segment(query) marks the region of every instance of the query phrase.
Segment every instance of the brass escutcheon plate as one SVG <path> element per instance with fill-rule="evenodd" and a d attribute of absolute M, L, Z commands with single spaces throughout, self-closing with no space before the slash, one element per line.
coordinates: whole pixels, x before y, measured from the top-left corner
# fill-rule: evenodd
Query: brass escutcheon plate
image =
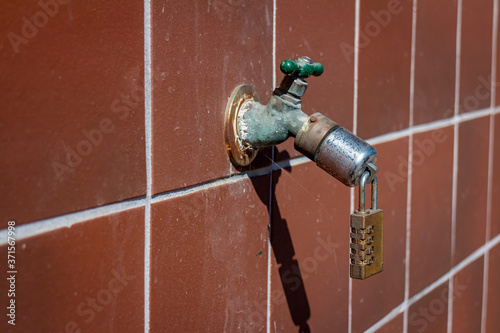
<path fill-rule="evenodd" d="M 238 118 L 241 107 L 244 102 L 252 100 L 256 102 L 261 102 L 254 88 L 248 85 L 240 85 L 235 88 L 229 97 L 225 115 L 225 139 L 226 149 L 232 162 L 238 166 L 248 166 L 255 158 L 258 152 L 258 149 L 252 148 L 243 144 L 238 135 Z"/>

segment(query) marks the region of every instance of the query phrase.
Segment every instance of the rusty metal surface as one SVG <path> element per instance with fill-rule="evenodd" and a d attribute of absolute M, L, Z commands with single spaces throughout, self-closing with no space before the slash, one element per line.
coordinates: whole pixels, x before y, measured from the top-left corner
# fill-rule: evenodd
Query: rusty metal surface
<path fill-rule="evenodd" d="M 286 75 L 283 79 L 280 85 L 280 89 L 285 92 L 293 95 L 298 97 L 302 97 L 304 95 L 308 85 L 306 81 L 300 78 L 296 78 L 288 75 Z"/>
<path fill-rule="evenodd" d="M 258 148 L 276 145 L 283 142 L 290 137 L 294 137 L 308 119 L 307 115 L 301 109 L 301 98 L 307 89 L 308 83 L 303 79 L 311 75 L 318 76 L 323 73 L 323 66 L 319 63 L 314 63 L 307 57 L 301 57 L 295 61 L 287 60 L 281 64 L 281 70 L 285 75 L 279 87 L 275 89 L 267 105 L 260 104 L 256 93 L 252 87 L 244 85 L 236 88 L 231 95 L 226 108 L 225 131 L 226 148 L 233 163 L 240 166 L 246 166 L 255 158 Z"/>
<path fill-rule="evenodd" d="M 239 112 L 243 104 L 250 101 L 259 102 L 259 98 L 254 88 L 247 85 L 240 85 L 234 89 L 232 93 L 229 97 L 225 115 L 225 143 L 227 152 L 232 162 L 240 166 L 247 166 L 254 160 L 258 152 L 258 149 L 247 145 L 243 144 L 238 134 L 238 124 Z"/>
<path fill-rule="evenodd" d="M 377 152 L 372 146 L 343 127 L 340 127 L 331 132 L 321 145 L 316 156 L 316 160 L 317 165 L 346 185 L 351 187 L 359 184 L 360 177 L 367 168 L 368 163 L 375 163 L 377 156 Z"/>
<path fill-rule="evenodd" d="M 247 166 L 254 158 L 259 148 L 276 145 L 285 141 L 290 137 L 296 137 L 295 144 L 296 149 L 315 162 L 323 169 L 346 185 L 355 186 L 359 184 L 359 178 L 365 170 L 371 170 L 370 182 L 378 169 L 374 165 L 377 156 L 374 148 L 366 142 L 344 128 L 340 127 L 333 121 L 317 112 L 310 117 L 301 110 L 301 98 L 309 84 L 302 78 L 312 75 L 320 75 L 323 71 L 318 62 L 316 70 L 310 66 L 315 65 L 308 57 L 302 57 L 294 61 L 286 61 L 281 63 L 286 65 L 282 71 L 286 74 L 281 83 L 280 87 L 275 89 L 269 101 L 266 105 L 261 104 L 253 87 L 245 85 L 237 87 L 230 96 L 226 110 L 225 130 L 226 146 L 232 162 L 240 166 Z"/>
<path fill-rule="evenodd" d="M 295 144 L 295 148 L 300 152 L 312 160 L 314 160 L 314 157 L 320 145 L 327 133 L 337 128 L 339 126 L 334 121 L 325 116 L 320 113 L 315 113 L 310 116 L 308 121 L 304 123 L 302 127 L 296 135 Z"/>

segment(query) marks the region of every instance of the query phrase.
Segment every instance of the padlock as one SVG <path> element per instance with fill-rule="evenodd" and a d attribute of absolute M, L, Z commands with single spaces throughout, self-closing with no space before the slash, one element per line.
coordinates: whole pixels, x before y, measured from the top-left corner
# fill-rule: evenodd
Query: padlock
<path fill-rule="evenodd" d="M 354 211 L 350 218 L 350 223 L 351 231 L 350 236 L 351 240 L 350 247 L 350 277 L 357 279 L 365 279 L 383 270 L 383 210 L 378 209 L 378 181 L 376 176 L 371 176 L 369 170 L 362 174 L 359 187 L 359 209 Z M 372 195 L 371 197 L 372 205 L 371 209 L 365 209 L 366 193 L 366 188 L 367 182 L 372 177 L 371 190 Z"/>

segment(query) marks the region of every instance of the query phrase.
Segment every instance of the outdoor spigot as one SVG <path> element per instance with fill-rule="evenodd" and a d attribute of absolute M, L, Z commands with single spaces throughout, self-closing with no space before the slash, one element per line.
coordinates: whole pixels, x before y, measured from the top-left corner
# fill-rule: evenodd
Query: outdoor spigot
<path fill-rule="evenodd" d="M 286 60 L 281 63 L 280 68 L 285 75 L 279 87 L 275 89 L 267 105 L 262 105 L 256 92 L 250 85 L 237 86 L 230 96 L 226 110 L 225 129 L 226 148 L 233 163 L 239 166 L 247 166 L 255 157 L 259 148 L 278 144 L 291 137 L 295 137 L 295 148 L 317 164 L 321 168 L 348 186 L 360 186 L 360 208 L 351 214 L 350 229 L 350 278 L 364 279 L 381 272 L 383 268 L 383 210 L 378 209 L 378 183 L 376 174 L 378 170 L 375 166 L 377 152 L 371 145 L 319 112 L 309 116 L 301 110 L 302 98 L 308 85 L 304 79 L 312 75 L 317 77 L 323 73 L 323 66 L 307 57 L 301 57 L 294 61 Z M 365 186 L 372 183 L 372 209 L 365 209 Z"/>
<path fill-rule="evenodd" d="M 294 61 L 286 60 L 281 63 L 280 68 L 285 75 L 279 87 L 275 89 L 267 105 L 262 105 L 256 92 L 253 87 L 246 85 L 237 86 L 230 96 L 226 110 L 225 130 L 226 148 L 233 163 L 239 166 L 249 165 L 255 157 L 259 148 L 278 144 L 291 137 L 295 137 L 295 148 L 300 152 L 315 162 L 321 168 L 348 186 L 358 186 L 363 173 L 369 170 L 368 184 L 372 181 L 378 169 L 374 166 L 377 156 L 376 150 L 368 143 L 320 113 L 309 116 L 302 111 L 302 97 L 305 93 L 308 85 L 305 79 L 311 76 L 320 76 L 324 70 L 323 65 L 313 62 L 310 58 L 303 56 Z"/>

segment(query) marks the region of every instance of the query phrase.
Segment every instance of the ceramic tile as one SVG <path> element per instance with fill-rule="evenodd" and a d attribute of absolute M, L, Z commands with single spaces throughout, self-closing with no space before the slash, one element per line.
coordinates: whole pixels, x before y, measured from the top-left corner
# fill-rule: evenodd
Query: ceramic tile
<path fill-rule="evenodd" d="M 408 310 L 408 333 L 420 333 L 443 332 L 447 332 L 448 300 L 449 290 L 448 283 L 445 283 L 435 289 L 413 304 Z"/>
<path fill-rule="evenodd" d="M 350 198 L 349 189 L 310 162 L 273 172 L 273 184 L 275 192 L 272 202 L 271 243 L 273 252 L 271 278 L 271 325 L 276 331 L 289 332 L 298 330 L 316 332 L 347 332 L 348 319 L 349 229 Z"/>
<path fill-rule="evenodd" d="M 261 1 L 238 1 L 220 0 L 207 2 L 189 1 L 156 1 L 152 2 L 152 109 L 153 192 L 158 193 L 189 186 L 228 176 L 231 170 L 224 140 L 224 116 L 228 97 L 237 85 L 246 84 L 254 86 L 262 100 L 267 100 L 273 88 L 272 77 L 272 22 L 273 4 L 271 0 Z"/>
<path fill-rule="evenodd" d="M 403 314 L 400 314 L 382 327 L 378 330 L 375 332 L 382 333 L 398 333 L 403 332 L 403 324 L 404 326 L 403 320 L 404 322 Z"/>
<path fill-rule="evenodd" d="M 63 228 L 16 241 L 15 255 L 16 259 L 15 290 L 15 297 L 9 299 L 7 292 L 2 293 L 3 304 L 7 304 L 14 298 L 16 311 L 15 326 L 8 324 L 6 318 L 0 322 L 0 332 L 137 332 L 144 331 L 144 208 L 138 208 L 75 224 L 68 228 Z M 2 291 L 11 289 L 9 282 L 5 277 L 2 281 Z M 1 260 L 2 272 L 7 272 L 7 260 Z M 7 246 L 1 246 L 1 252 L 7 254 Z"/>
<path fill-rule="evenodd" d="M 457 190 L 456 241 L 454 264 L 458 263 L 478 248 L 483 245 L 486 239 L 486 229 L 488 178 L 487 168 L 489 156 L 489 116 L 478 119 L 461 123 L 459 127 L 458 177 Z"/>
<path fill-rule="evenodd" d="M 266 314 L 268 255 L 268 232 L 269 176 L 247 179 L 222 185 L 165 201 L 156 203 L 152 206 L 151 245 L 151 302 L 150 309 L 151 332 L 199 332 L 204 331 L 221 332 L 225 330 L 229 332 L 243 331 L 264 332 L 266 328 Z"/>
<path fill-rule="evenodd" d="M 365 139 L 409 127 L 409 106 L 412 20 L 412 0 L 377 0 L 373 1 L 361 0 L 360 5 L 360 24 L 358 84 L 358 118 L 357 122 L 358 134 Z"/>
<path fill-rule="evenodd" d="M 144 70 L 143 1 L 131 1 L 117 6 L 112 2 L 91 3 L 59 1 L 59 5 L 54 1 L 26 2 L 5 2 L 0 5 L 0 31 L 3 37 L 0 49 L 0 88 L 2 92 L 2 111 L 0 115 L 0 173 L 2 177 L 0 184 L 0 213 L 2 220 L 14 219 L 20 224 L 144 195 L 146 190 L 144 127 L 143 76 Z"/>
<path fill-rule="evenodd" d="M 415 75 L 414 98 L 414 124 L 421 124 L 441 119 L 453 117 L 454 113 L 455 87 L 457 9 L 457 2 L 453 0 L 436 1 L 428 0 L 419 0 L 417 6 L 416 38 L 415 47 Z"/>
<path fill-rule="evenodd" d="M 491 70 L 492 44 L 493 0 L 485 0 L 481 1 L 469 0 L 462 0 L 462 9 L 461 41 L 460 60 L 460 113 L 468 112 L 489 107 L 491 96 Z"/>
<path fill-rule="evenodd" d="M 461 333 L 462 332 L 481 332 L 481 326 L 482 305 L 483 285 L 483 271 L 484 257 L 481 257 L 467 266 L 455 275 L 453 288 L 454 292 L 453 311 L 453 332 Z"/>
<path fill-rule="evenodd" d="M 489 255 L 489 268 L 488 291 L 487 302 L 486 325 L 486 333 L 495 332 L 500 326 L 500 318 L 498 315 L 498 310 L 500 307 L 500 285 L 498 277 L 500 276 L 500 271 L 498 263 L 500 260 L 500 245 L 497 245 L 490 250 Z"/>
<path fill-rule="evenodd" d="M 451 259 L 451 225 L 453 157 L 453 127 L 447 127 L 439 130 L 415 134 L 413 145 L 413 163 L 410 244 L 410 296 L 421 290 L 444 274 L 450 269 Z M 401 161 L 401 168 L 408 168 L 405 162 Z"/>
<path fill-rule="evenodd" d="M 500 174 L 496 171 L 500 166 L 500 113 L 495 116 L 494 142 L 493 169 L 492 197 L 491 224 L 491 234 L 490 234 L 492 238 L 499 234 L 500 234 L 500 210 L 496 209 L 495 208 L 497 202 L 500 202 Z"/>

